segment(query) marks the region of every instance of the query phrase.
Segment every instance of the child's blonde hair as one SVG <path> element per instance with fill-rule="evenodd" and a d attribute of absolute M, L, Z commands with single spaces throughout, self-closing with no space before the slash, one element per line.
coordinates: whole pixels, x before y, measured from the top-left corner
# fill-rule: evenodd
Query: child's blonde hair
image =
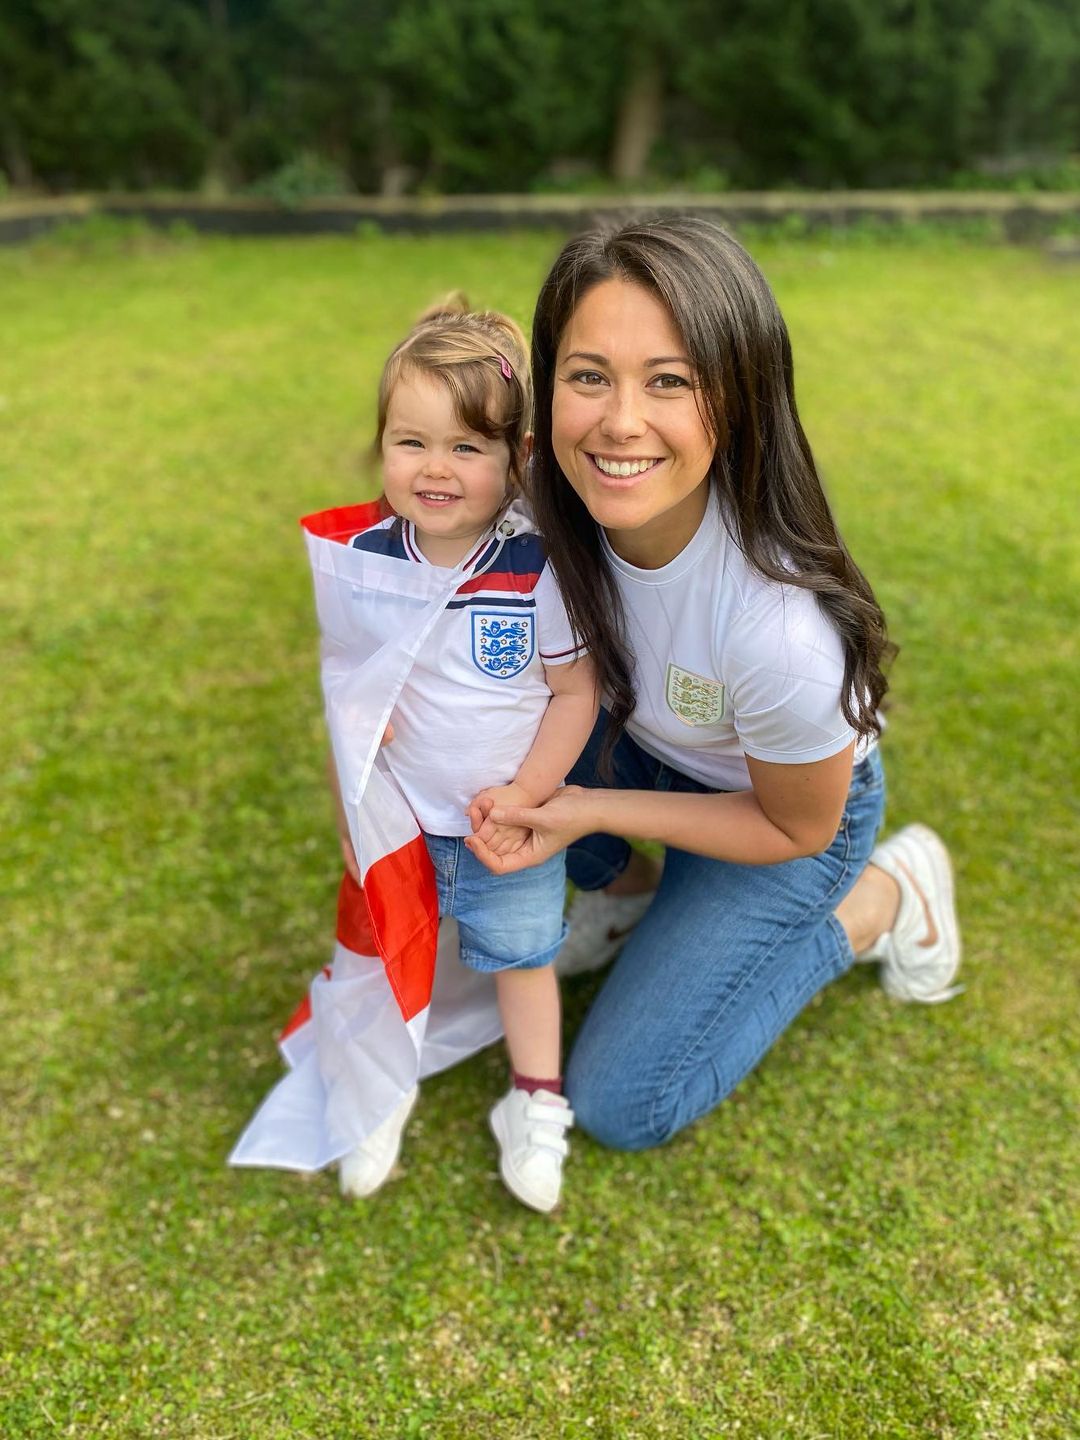
<path fill-rule="evenodd" d="M 532 410 L 527 345 L 521 328 L 504 313 L 472 311 L 463 292 L 455 291 L 428 309 L 389 356 L 380 379 L 374 452 L 380 454 L 390 397 L 398 378 L 409 371 L 437 376 L 448 390 L 457 420 L 467 429 L 492 440 L 504 440 L 509 450 L 511 480 L 520 488 Z"/>

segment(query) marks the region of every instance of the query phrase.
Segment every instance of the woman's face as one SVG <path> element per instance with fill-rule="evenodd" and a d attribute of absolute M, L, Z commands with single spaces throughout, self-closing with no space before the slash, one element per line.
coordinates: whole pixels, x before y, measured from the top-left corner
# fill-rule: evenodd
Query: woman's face
<path fill-rule="evenodd" d="M 709 473 L 715 445 L 699 410 L 696 383 L 686 346 L 666 308 L 652 293 L 634 283 L 612 278 L 597 284 L 581 299 L 561 338 L 557 356 L 552 409 L 552 447 L 562 471 L 621 557 L 643 568 L 657 568 L 675 557 L 693 537 L 706 510 Z"/>

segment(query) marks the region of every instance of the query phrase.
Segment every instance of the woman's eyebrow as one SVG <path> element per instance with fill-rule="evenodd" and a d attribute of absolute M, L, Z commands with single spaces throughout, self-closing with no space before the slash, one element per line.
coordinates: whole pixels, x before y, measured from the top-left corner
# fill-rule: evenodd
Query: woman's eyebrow
<path fill-rule="evenodd" d="M 672 355 L 668 356 L 652 357 L 645 360 L 642 365 L 643 369 L 651 368 L 657 365 L 675 363 L 690 367 L 691 363 L 687 356 Z M 608 357 L 598 353 L 580 352 L 571 352 L 565 357 L 566 361 L 577 358 L 594 363 L 604 365 L 610 364 Z"/>

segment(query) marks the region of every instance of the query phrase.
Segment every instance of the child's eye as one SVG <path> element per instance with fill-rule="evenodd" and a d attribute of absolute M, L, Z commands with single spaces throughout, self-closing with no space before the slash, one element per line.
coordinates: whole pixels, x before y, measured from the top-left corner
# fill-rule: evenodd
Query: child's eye
<path fill-rule="evenodd" d="M 417 439 L 411 438 L 405 438 L 398 441 L 398 445 L 406 447 L 422 448 L 421 443 Z"/>
<path fill-rule="evenodd" d="M 455 451 L 469 453 L 482 453 L 477 446 L 467 442 L 460 442 L 454 447 Z"/>

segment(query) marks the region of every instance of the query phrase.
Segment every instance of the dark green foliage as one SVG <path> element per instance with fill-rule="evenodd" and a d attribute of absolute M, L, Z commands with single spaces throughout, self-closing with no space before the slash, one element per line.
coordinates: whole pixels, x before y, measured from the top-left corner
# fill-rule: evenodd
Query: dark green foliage
<path fill-rule="evenodd" d="M 16 182 L 39 178 L 54 186 L 96 188 L 197 184 L 211 156 L 213 99 L 222 79 L 214 74 L 214 46 L 205 8 L 194 0 L 172 0 L 164 6 L 154 0 L 118 0 L 107 6 L 91 6 L 78 0 L 25 0 L 0 18 L 0 156 Z"/>
<path fill-rule="evenodd" d="M 524 190 L 603 182 L 613 170 L 627 184 L 755 187 L 986 184 L 1063 188 L 1076 181 L 1069 157 L 1080 151 L 1080 10 L 1072 0 L 621 0 L 172 0 L 122 0 L 105 7 L 82 0 L 7 0 L 0 10 L 0 173 L 13 185 L 57 188 L 251 186 L 294 193 L 297 168 L 344 192 Z M 637 125 L 639 162 L 626 169 L 627 135 Z"/>
<path fill-rule="evenodd" d="M 572 0 L 554 0 L 544 6 L 525 0 L 404 0 L 389 27 L 383 68 L 393 93 L 402 100 L 394 109 L 394 126 L 405 160 L 415 167 L 422 183 L 449 190 L 521 189 L 555 159 L 570 156 L 603 161 L 616 91 L 604 5 L 583 6 Z"/>
<path fill-rule="evenodd" d="M 855 185 L 924 184 L 979 164 L 1005 172 L 1018 167 L 1036 170 L 1047 154 L 1063 154 L 1080 144 L 1080 14 L 1064 0 L 728 0 L 713 23 L 718 43 L 688 50 L 681 85 L 704 119 L 703 131 L 690 137 L 690 151 L 725 166 L 739 184 Z M 713 8 L 703 0 L 699 8 L 702 26 Z"/>

